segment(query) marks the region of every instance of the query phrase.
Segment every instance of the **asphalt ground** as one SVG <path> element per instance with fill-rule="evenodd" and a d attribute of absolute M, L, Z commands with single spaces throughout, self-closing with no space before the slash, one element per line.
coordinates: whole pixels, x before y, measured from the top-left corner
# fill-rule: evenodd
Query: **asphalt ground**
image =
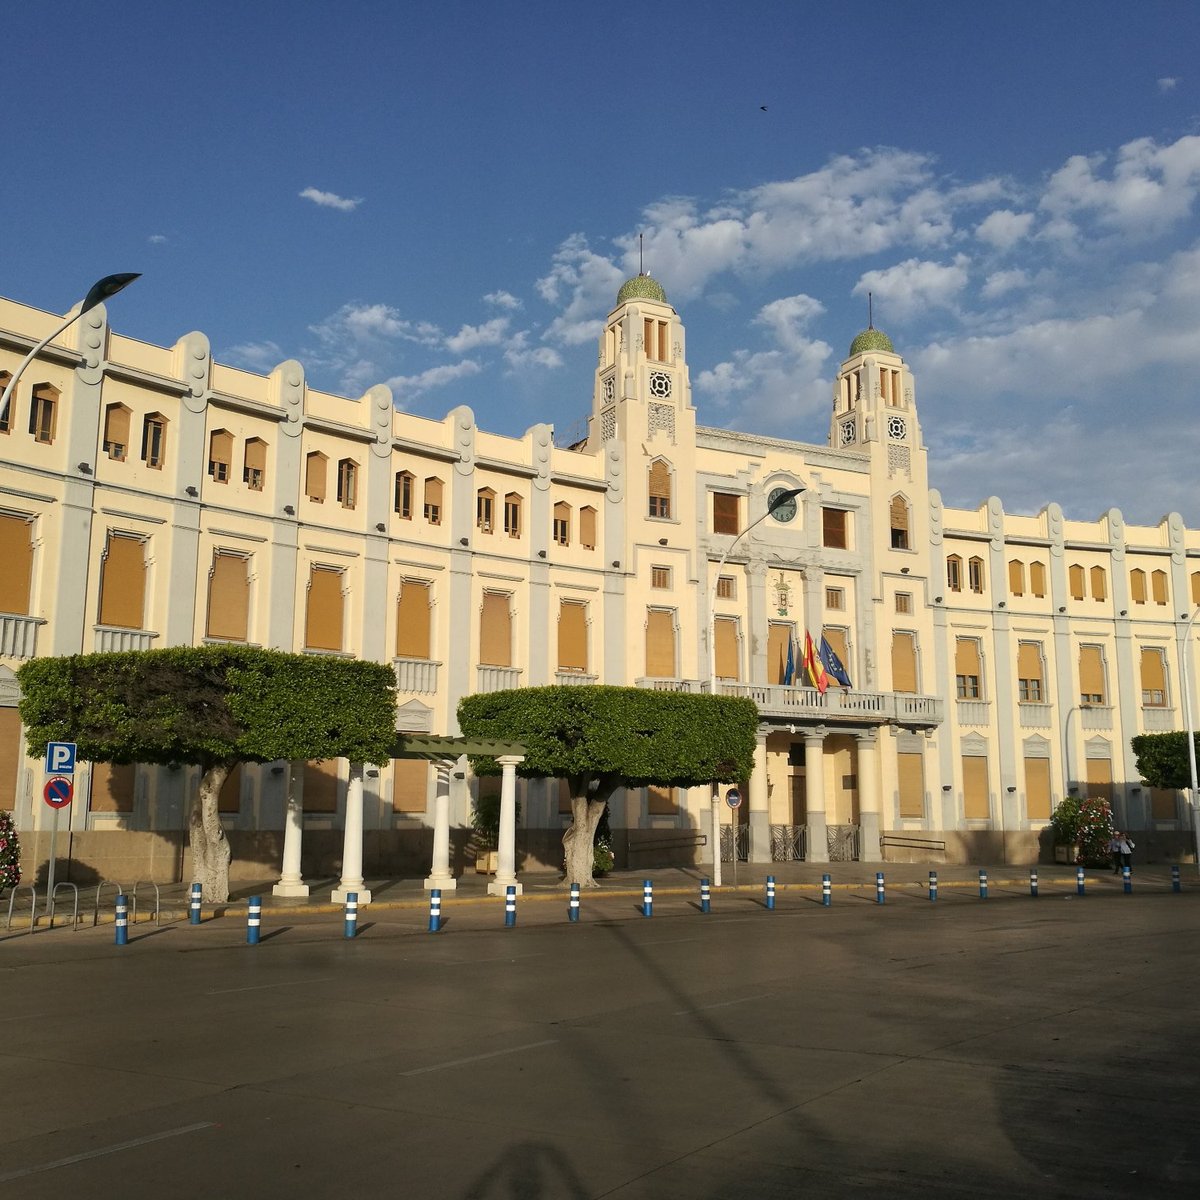
<path fill-rule="evenodd" d="M 773 911 L 754 887 L 718 893 L 707 916 L 693 894 L 656 891 L 652 917 L 642 916 L 640 890 L 615 888 L 585 894 L 580 921 L 568 923 L 564 894 L 520 901 L 516 927 L 504 928 L 501 901 L 462 897 L 446 904 L 443 930 L 433 935 L 418 899 L 364 909 L 357 938 L 345 939 L 339 913 L 271 910 L 258 945 L 247 945 L 244 919 L 140 924 L 116 947 L 113 926 L 9 934 L 0 943 L 0 1072 L 7 1094 L 0 1126 L 0 1197 L 257 1197 L 614 1198 L 855 1196 L 1195 1196 L 1200 1188 L 1200 1146 L 1194 1132 L 1200 1089 L 1200 890 L 1140 877 L 1133 895 L 1097 875 L 1081 898 L 1066 877 L 1034 899 L 1016 878 L 980 899 L 968 876 L 930 902 L 917 880 L 890 888 L 883 906 L 866 883 L 837 890 L 828 909 L 808 882 L 779 887 Z"/>

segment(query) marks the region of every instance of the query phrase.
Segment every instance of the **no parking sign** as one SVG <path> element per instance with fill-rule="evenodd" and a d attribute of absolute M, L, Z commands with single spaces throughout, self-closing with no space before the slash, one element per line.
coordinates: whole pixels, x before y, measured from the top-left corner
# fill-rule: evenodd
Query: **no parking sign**
<path fill-rule="evenodd" d="M 48 780 L 44 786 L 43 792 L 46 803 L 53 809 L 63 808 L 71 802 L 73 795 L 73 783 L 71 779 L 63 776 L 55 776 Z"/>

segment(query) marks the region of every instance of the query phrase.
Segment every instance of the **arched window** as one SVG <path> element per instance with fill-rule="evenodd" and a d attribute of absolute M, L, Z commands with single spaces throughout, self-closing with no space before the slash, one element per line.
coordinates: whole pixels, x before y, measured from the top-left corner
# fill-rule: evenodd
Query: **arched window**
<path fill-rule="evenodd" d="M 423 516 L 427 522 L 433 525 L 440 525 L 442 512 L 443 490 L 443 484 L 441 480 L 435 477 L 428 477 L 424 483 Z"/>
<path fill-rule="evenodd" d="M 1023 562 L 1019 560 L 1010 560 L 1008 567 L 1008 585 L 1010 595 L 1019 597 L 1024 595 L 1025 579 L 1025 571 Z"/>
<path fill-rule="evenodd" d="M 1069 587 L 1069 592 L 1072 599 L 1081 600 L 1085 598 L 1086 592 L 1086 577 L 1084 567 L 1078 564 L 1071 564 L 1068 569 Z"/>
<path fill-rule="evenodd" d="M 891 500 L 889 508 L 889 518 L 892 549 L 910 550 L 910 512 L 908 503 L 902 495 L 896 495 Z"/>
<path fill-rule="evenodd" d="M 579 544 L 585 549 L 594 550 L 596 546 L 596 540 L 597 534 L 596 527 L 597 509 L 584 506 L 579 511 Z"/>
<path fill-rule="evenodd" d="M 1046 594 L 1046 565 L 1039 561 L 1032 561 L 1029 569 L 1030 577 L 1030 589 L 1033 596 L 1039 598 L 1044 598 Z"/>
<path fill-rule="evenodd" d="M 1168 602 L 1168 583 L 1166 571 L 1157 570 L 1152 573 L 1151 579 L 1153 600 L 1156 604 L 1165 606 Z"/>
<path fill-rule="evenodd" d="M 555 543 L 564 546 L 569 546 L 571 538 L 571 505 L 561 501 L 554 504 L 553 515 L 553 539 Z"/>
<path fill-rule="evenodd" d="M 667 519 L 671 518 L 671 497 L 672 483 L 670 466 L 666 460 L 659 458 L 650 463 L 648 478 L 648 486 L 649 498 L 648 513 L 650 517 Z"/>
<path fill-rule="evenodd" d="M 957 555 L 951 555 L 946 558 L 947 586 L 950 591 L 961 592 L 962 588 L 962 558 Z"/>
<path fill-rule="evenodd" d="M 517 493 L 507 493 L 504 498 L 504 529 L 506 534 L 514 539 L 521 536 L 521 513 L 522 505 L 521 496 Z"/>
<path fill-rule="evenodd" d="M 1132 602 L 1138 604 L 1144 604 L 1147 598 L 1146 575 L 1145 571 L 1139 568 L 1135 568 L 1130 571 L 1130 593 Z"/>
<path fill-rule="evenodd" d="M 143 462 L 152 469 L 161 469 L 165 461 L 167 420 L 163 415 L 158 413 L 146 414 L 143 423 L 142 448 L 141 455 Z"/>
<path fill-rule="evenodd" d="M 1090 569 L 1090 584 L 1092 597 L 1097 600 L 1102 601 L 1107 598 L 1107 588 L 1106 573 L 1103 567 L 1095 566 Z"/>
<path fill-rule="evenodd" d="M 29 431 L 37 443 L 53 444 L 56 432 L 57 410 L 60 393 L 58 389 L 47 383 L 41 383 L 33 388 L 30 410 Z"/>
<path fill-rule="evenodd" d="M 395 482 L 394 511 L 404 520 L 411 520 L 413 516 L 414 502 L 415 478 L 412 473 L 406 471 L 396 472 Z"/>
<path fill-rule="evenodd" d="M 490 488 L 482 488 L 477 490 L 476 505 L 476 526 L 481 532 L 489 534 L 493 532 L 495 519 L 495 508 L 496 492 Z"/>
<path fill-rule="evenodd" d="M 984 567 L 983 558 L 973 555 L 968 562 L 968 579 L 970 590 L 975 593 L 982 594 L 985 586 Z"/>
<path fill-rule="evenodd" d="M 208 473 L 215 483 L 228 483 L 232 467 L 233 446 L 234 442 L 233 435 L 228 430 L 220 429 L 210 434 Z"/>

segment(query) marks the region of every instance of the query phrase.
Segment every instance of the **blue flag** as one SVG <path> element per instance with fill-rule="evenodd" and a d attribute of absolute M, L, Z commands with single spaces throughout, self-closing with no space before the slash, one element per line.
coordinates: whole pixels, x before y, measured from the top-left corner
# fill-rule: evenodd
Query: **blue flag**
<path fill-rule="evenodd" d="M 843 686 L 849 688 L 853 685 L 844 666 L 840 661 L 824 636 L 822 635 L 819 652 L 819 656 L 827 674 Z"/>
<path fill-rule="evenodd" d="M 795 670 L 794 647 L 794 639 L 789 638 L 786 661 L 784 672 L 783 682 L 785 686 L 791 686 Z"/>

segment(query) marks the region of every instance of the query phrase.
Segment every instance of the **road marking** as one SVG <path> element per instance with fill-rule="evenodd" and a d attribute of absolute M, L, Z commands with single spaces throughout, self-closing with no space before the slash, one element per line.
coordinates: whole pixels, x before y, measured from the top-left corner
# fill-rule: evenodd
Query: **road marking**
<path fill-rule="evenodd" d="M 682 938 L 675 939 L 638 943 L 642 947 L 687 943 L 699 941 L 701 939 L 695 938 Z"/>
<path fill-rule="evenodd" d="M 0 1174 L 0 1183 L 20 1178 L 118 1152 L 143 1145 L 208 1128 L 215 1127 L 212 1122 L 201 1122 L 195 1124 L 151 1135 L 88 1152 L 64 1158 L 40 1165 Z"/>
<path fill-rule="evenodd" d="M 686 1015 L 739 1004 L 756 1000 L 770 998 L 772 994 L 765 993 L 737 999 L 689 1009 L 677 1011 L 671 1015 Z"/>
<path fill-rule="evenodd" d="M 295 986 L 306 986 L 310 984 L 328 981 L 335 977 L 322 977 L 317 979 L 260 985 L 256 985 L 234 988 L 209 990 L 203 994 L 207 995 L 228 994 L 232 993 Z"/>
<path fill-rule="evenodd" d="M 401 1072 L 401 1076 L 414 1076 L 464 1065 L 545 1046 L 556 1044 L 557 1038 L 533 1043 L 446 1062 L 434 1065 Z"/>

